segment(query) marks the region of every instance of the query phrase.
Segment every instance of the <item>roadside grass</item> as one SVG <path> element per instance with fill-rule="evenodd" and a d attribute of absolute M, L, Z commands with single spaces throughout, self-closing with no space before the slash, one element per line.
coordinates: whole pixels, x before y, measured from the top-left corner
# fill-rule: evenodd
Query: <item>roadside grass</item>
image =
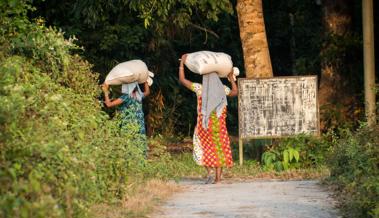
<path fill-rule="evenodd" d="M 93 206 L 90 210 L 90 217 L 97 218 L 141 218 L 145 217 L 155 209 L 159 205 L 166 199 L 176 192 L 181 189 L 177 184 L 163 180 L 159 179 L 149 179 L 149 180 L 142 182 L 139 180 L 133 181 L 128 185 L 128 189 L 126 194 L 123 199 L 117 202 L 107 203 L 98 204 Z"/>
<path fill-rule="evenodd" d="M 329 170 L 326 166 L 322 166 L 317 168 L 297 169 L 292 169 L 285 171 L 278 172 L 273 170 L 271 171 L 264 171 L 261 166 L 260 163 L 255 160 L 245 160 L 243 165 L 239 165 L 239 160 L 237 159 L 234 164 L 233 168 L 225 168 L 223 171 L 223 175 L 224 179 L 239 180 L 246 180 L 269 179 L 290 180 L 313 179 L 322 179 L 329 176 Z M 173 163 L 176 167 L 175 169 L 176 179 L 185 178 L 205 178 L 206 172 L 204 168 L 199 166 L 195 164 L 192 158 L 192 153 L 181 153 L 183 154 L 174 155 L 172 159 Z"/>

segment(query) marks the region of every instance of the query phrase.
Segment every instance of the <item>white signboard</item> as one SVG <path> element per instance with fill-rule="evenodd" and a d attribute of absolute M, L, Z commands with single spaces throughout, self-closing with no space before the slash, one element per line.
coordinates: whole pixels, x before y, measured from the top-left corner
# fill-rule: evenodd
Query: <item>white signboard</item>
<path fill-rule="evenodd" d="M 319 135 L 319 113 L 317 95 L 317 76 L 303 76 L 301 77 L 278 77 L 263 79 L 238 79 L 239 89 L 238 101 L 239 107 L 239 133 L 241 139 L 250 138 L 271 138 L 295 135 L 301 133 L 305 133 Z"/>

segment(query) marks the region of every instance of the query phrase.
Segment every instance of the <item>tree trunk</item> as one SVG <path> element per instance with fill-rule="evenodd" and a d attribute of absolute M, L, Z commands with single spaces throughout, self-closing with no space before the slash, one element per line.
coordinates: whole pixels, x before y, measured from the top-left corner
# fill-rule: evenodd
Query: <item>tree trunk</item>
<path fill-rule="evenodd" d="M 346 34 L 350 31 L 351 23 L 351 16 L 349 8 L 350 1 L 346 0 L 325 0 L 324 3 L 324 25 L 328 35 L 332 37 L 335 36 L 342 36 Z M 319 99 L 321 106 L 332 102 L 336 100 L 336 96 L 341 92 L 341 78 L 340 72 L 337 71 L 337 66 L 333 66 L 336 65 L 327 61 L 326 59 L 322 65 L 320 84 L 320 99 Z M 334 46 L 332 45 L 328 44 L 322 49 L 325 50 L 329 49 L 329 46 Z"/>
<path fill-rule="evenodd" d="M 263 13 L 262 0 L 238 0 L 236 6 L 238 17 L 241 41 L 243 50 L 245 71 L 247 78 L 253 78 L 272 77 L 273 75 L 272 67 L 269 52 L 264 21 Z"/>
<path fill-rule="evenodd" d="M 374 43 L 374 38 L 373 5 L 373 0 L 363 0 L 362 3 L 363 27 L 363 31 L 364 65 L 365 101 L 366 118 L 369 126 L 374 126 L 376 123 L 376 103 L 375 96 L 376 98 L 375 87 L 375 66 Z"/>
<path fill-rule="evenodd" d="M 329 128 L 339 124 L 338 119 L 344 120 L 347 113 L 345 106 L 352 104 L 352 94 L 347 86 L 348 82 L 342 77 L 338 67 L 340 64 L 345 65 L 346 63 L 341 63 L 339 59 L 343 60 L 342 55 L 335 51 L 330 58 L 330 54 L 325 56 L 329 59 L 322 60 L 321 66 L 322 64 L 319 93 L 319 102 L 321 110 L 321 129 Z M 327 53 L 335 47 L 334 40 L 329 40 L 337 37 L 340 39 L 350 33 L 352 21 L 351 10 L 352 0 L 323 0 L 324 10 L 324 25 L 326 30 L 327 38 L 328 39 L 324 45 L 322 53 Z M 337 116 L 333 118 L 330 116 Z"/>

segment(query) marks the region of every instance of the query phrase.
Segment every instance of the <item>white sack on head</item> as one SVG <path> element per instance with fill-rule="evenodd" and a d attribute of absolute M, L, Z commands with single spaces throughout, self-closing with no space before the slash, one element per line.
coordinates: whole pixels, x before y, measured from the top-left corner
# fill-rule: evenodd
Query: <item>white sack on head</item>
<path fill-rule="evenodd" d="M 125 62 L 124 62 L 117 65 L 109 72 L 105 80 L 105 83 L 111 85 L 118 85 L 131 83 L 136 82 L 141 83 L 145 83 L 149 78 L 149 73 L 148 69 L 146 65 L 143 61 L 139 60 L 133 60 Z"/>
<path fill-rule="evenodd" d="M 193 72 L 201 75 L 210 73 L 215 72 L 221 77 L 225 78 L 232 71 L 233 65 L 230 55 L 221 52 L 203 51 L 198 51 L 200 52 L 189 53 L 184 64 Z"/>

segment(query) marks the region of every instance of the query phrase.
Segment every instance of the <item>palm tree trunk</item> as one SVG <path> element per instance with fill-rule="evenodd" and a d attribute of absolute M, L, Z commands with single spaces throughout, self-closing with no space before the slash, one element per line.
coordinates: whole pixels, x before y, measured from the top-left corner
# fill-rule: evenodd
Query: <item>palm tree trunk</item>
<path fill-rule="evenodd" d="M 255 78 L 272 77 L 273 75 L 272 67 L 269 52 L 264 21 L 263 13 L 262 0 L 237 0 L 237 5 L 236 7 L 238 16 L 240 32 L 240 36 L 243 49 L 244 57 L 244 63 L 246 75 L 247 78 Z"/>

